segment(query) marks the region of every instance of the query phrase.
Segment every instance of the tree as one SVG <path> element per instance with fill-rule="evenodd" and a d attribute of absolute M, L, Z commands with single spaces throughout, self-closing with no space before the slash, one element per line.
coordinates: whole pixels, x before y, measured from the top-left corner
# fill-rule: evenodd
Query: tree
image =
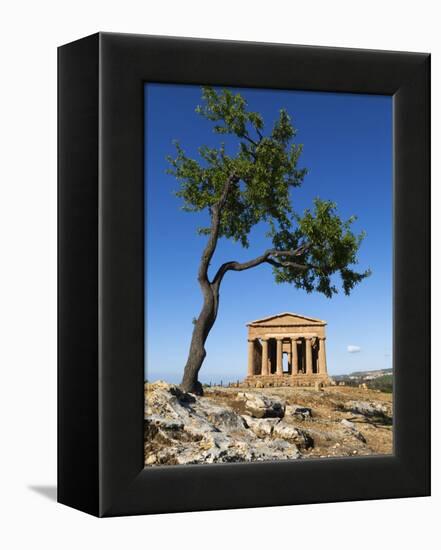
<path fill-rule="evenodd" d="M 286 110 L 282 109 L 270 132 L 265 133 L 263 117 L 258 113 L 250 111 L 245 98 L 226 89 L 219 92 L 210 87 L 203 87 L 202 92 L 203 104 L 196 108 L 196 112 L 214 124 L 213 129 L 216 134 L 236 136 L 238 143 L 236 155 L 229 155 L 223 142 L 217 149 L 202 145 L 199 149 L 200 160 L 189 158 L 180 144 L 176 143 L 176 157 L 168 157 L 169 171 L 181 184 L 176 194 L 183 200 L 183 210 L 190 212 L 208 211 L 210 224 L 197 230 L 199 234 L 208 236 L 200 261 L 197 278 L 203 295 L 203 306 L 195 322 L 188 356 L 181 385 L 185 391 L 202 395 L 202 387 L 197 377 L 206 355 L 205 343 L 217 317 L 219 305 L 219 291 L 224 277 L 230 271 L 241 272 L 264 264 L 271 265 L 277 283 L 289 283 L 308 292 L 316 291 L 330 298 L 337 292 L 334 275 L 340 276 L 344 293 L 349 294 L 353 287 L 370 274 L 369 270 L 359 273 L 349 267 L 357 262 L 357 253 L 365 232 L 355 235 L 351 230 L 355 215 L 344 221 L 336 214 L 336 203 L 316 198 L 312 207 L 300 215 L 294 211 L 290 194 L 291 189 L 301 186 L 307 171 L 297 167 L 303 145 L 294 143 L 296 131 Z M 261 221 L 268 225 L 268 236 L 273 245 L 257 257 L 245 262 L 230 261 L 221 265 L 210 279 L 209 267 L 220 238 L 233 239 L 247 249 L 250 230 Z"/>

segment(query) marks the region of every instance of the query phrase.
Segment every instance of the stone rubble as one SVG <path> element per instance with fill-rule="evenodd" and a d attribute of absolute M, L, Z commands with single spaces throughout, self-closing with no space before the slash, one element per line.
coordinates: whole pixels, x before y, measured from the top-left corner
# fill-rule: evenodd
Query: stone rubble
<path fill-rule="evenodd" d="M 287 422 L 282 421 L 274 426 L 273 435 L 294 443 L 301 449 L 308 449 L 313 447 L 313 440 L 311 436 L 305 431 L 288 424 Z"/>
<path fill-rule="evenodd" d="M 383 418 L 388 415 L 388 410 L 386 406 L 378 403 L 369 402 L 365 401 L 348 401 L 345 405 L 345 410 L 357 414 L 359 414 L 370 417 L 378 417 Z"/>
<path fill-rule="evenodd" d="M 148 386 L 145 413 L 145 435 L 146 465 L 214 463 L 295 459 L 300 457 L 299 447 L 310 444 L 310 439 L 299 430 L 292 429 L 288 424 L 274 434 L 274 429 L 284 412 L 284 404 L 265 396 L 244 395 L 245 405 L 248 415 L 239 415 L 231 407 L 217 405 L 205 397 L 196 398 L 183 392 L 176 386 L 159 382 Z"/>
<path fill-rule="evenodd" d="M 258 419 L 252 417 L 248 415 L 242 415 L 247 427 L 253 431 L 257 436 L 262 437 L 270 437 L 273 433 L 274 427 L 279 421 L 280 423 L 280 418 L 276 418 Z"/>
<path fill-rule="evenodd" d="M 364 443 L 366 443 L 366 439 L 360 431 L 358 431 L 354 423 L 346 419 L 342 419 L 341 422 L 342 426 L 347 430 L 355 437 L 359 440 Z"/>
<path fill-rule="evenodd" d="M 262 394 L 240 392 L 238 395 L 238 399 L 245 399 L 245 410 L 252 416 L 258 418 L 272 418 L 276 417 L 281 418 L 285 415 L 285 403 L 281 401 Z"/>
<path fill-rule="evenodd" d="M 301 406 L 299 405 L 291 404 L 293 405 L 287 405 L 285 409 L 285 416 L 288 417 L 292 416 L 302 420 L 313 417 L 312 416 L 312 411 L 310 408 Z"/>
<path fill-rule="evenodd" d="M 324 456 L 372 455 L 371 443 L 376 434 L 386 434 L 392 418 L 391 404 L 371 401 L 344 400 L 340 393 L 326 393 L 326 407 L 323 406 L 324 393 L 311 390 L 304 394 L 299 390 L 293 404 L 287 391 L 266 389 L 262 390 L 230 391 L 226 389 L 210 389 L 202 398 L 183 392 L 178 386 L 162 382 L 145 385 L 145 466 L 150 466 L 284 460 Z M 302 402 L 302 395 L 305 395 L 305 405 L 297 404 Z M 382 427 L 381 431 L 376 431 L 378 422 Z"/>

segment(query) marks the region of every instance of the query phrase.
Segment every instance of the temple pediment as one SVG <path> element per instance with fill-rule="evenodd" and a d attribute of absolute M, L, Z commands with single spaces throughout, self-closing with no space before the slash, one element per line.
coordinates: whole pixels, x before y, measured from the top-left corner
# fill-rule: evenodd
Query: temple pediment
<path fill-rule="evenodd" d="M 278 314 L 252 321 L 246 324 L 247 326 L 254 327 L 258 326 L 261 327 L 276 327 L 299 326 L 322 326 L 327 325 L 325 321 L 315 318 L 288 312 Z"/>

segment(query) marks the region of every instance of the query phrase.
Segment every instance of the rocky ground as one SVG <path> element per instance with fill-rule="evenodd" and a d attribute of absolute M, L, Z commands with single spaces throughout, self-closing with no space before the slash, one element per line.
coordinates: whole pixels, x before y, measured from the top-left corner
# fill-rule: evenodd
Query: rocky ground
<path fill-rule="evenodd" d="M 203 398 L 182 392 L 177 386 L 161 382 L 145 385 L 145 466 L 234 462 L 313 458 L 320 457 L 355 456 L 392 453 L 392 395 L 370 390 L 339 386 L 332 386 L 317 390 L 310 388 L 278 388 L 252 389 L 213 387 L 206 388 Z"/>

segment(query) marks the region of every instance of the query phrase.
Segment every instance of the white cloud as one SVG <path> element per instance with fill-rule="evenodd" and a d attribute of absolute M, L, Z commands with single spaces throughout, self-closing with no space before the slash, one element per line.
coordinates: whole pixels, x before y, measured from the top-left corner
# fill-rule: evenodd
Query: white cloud
<path fill-rule="evenodd" d="M 348 345 L 347 347 L 347 351 L 350 353 L 357 353 L 361 351 L 361 347 L 354 345 Z"/>

